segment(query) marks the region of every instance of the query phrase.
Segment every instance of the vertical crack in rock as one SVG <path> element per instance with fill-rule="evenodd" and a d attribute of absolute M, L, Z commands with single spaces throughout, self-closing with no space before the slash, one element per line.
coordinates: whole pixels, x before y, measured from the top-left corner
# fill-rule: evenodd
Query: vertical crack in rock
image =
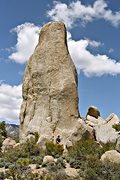
<path fill-rule="evenodd" d="M 62 138 L 63 143 L 67 143 L 66 142 L 69 136 L 70 137 L 71 133 L 75 127 L 79 116 L 78 107 L 78 94 L 77 90 L 78 86 L 77 81 L 77 75 L 75 67 L 70 57 L 67 45 L 66 30 L 65 25 L 61 22 L 50 22 L 44 26 L 41 30 L 38 43 L 33 54 L 30 58 L 26 67 L 26 68 L 23 80 L 23 88 L 22 92 L 23 98 L 23 102 L 21 107 L 20 118 L 20 142 L 24 141 L 27 137 L 27 135 L 33 133 L 38 132 L 40 137 L 39 141 L 44 138 L 49 139 L 54 135 L 55 137 L 59 134 Z"/>

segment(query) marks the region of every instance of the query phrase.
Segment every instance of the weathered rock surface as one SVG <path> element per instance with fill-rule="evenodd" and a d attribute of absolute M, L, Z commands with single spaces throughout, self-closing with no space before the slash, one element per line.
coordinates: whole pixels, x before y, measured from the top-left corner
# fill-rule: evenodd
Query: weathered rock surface
<path fill-rule="evenodd" d="M 98 118 L 100 116 L 100 112 L 97 107 L 94 106 L 90 106 L 88 109 L 87 115 L 85 116 L 89 115 L 93 117 Z"/>
<path fill-rule="evenodd" d="M 72 143 L 73 144 L 81 140 L 92 139 L 94 139 L 94 133 L 93 128 L 87 125 L 84 120 L 80 119 L 79 119 L 76 125 L 73 130 L 73 132 L 71 132 L 70 140 Z M 67 142 L 67 147 L 69 143 L 70 145 L 70 141 L 68 144 Z"/>
<path fill-rule="evenodd" d="M 14 147 L 16 145 L 16 141 L 9 137 L 7 138 L 3 141 L 2 146 L 1 148 L 3 152 L 9 149 Z"/>
<path fill-rule="evenodd" d="M 107 161 L 114 163 L 120 164 L 120 153 L 119 153 L 115 150 L 109 150 L 111 151 L 106 151 L 101 157 L 101 161 L 104 162 L 109 162 Z"/>
<path fill-rule="evenodd" d="M 78 178 L 79 176 L 79 175 L 76 169 L 75 168 L 67 167 L 65 170 L 65 172 L 69 178 Z"/>
<path fill-rule="evenodd" d="M 43 160 L 43 164 L 47 164 L 48 163 L 54 162 L 54 157 L 47 155 L 48 156 L 44 156 Z"/>
<path fill-rule="evenodd" d="M 58 133 L 62 138 L 62 143 L 65 143 L 73 130 L 77 122 L 78 116 L 79 118 L 78 105 L 77 78 L 76 71 L 68 51 L 66 37 L 66 30 L 64 24 L 61 22 L 53 22 L 49 23 L 43 27 L 40 33 L 39 41 L 32 56 L 30 58 L 25 71 L 23 82 L 23 88 L 22 92 L 23 98 L 23 102 L 21 107 L 20 118 L 20 142 L 24 141 L 29 134 L 33 134 L 37 131 L 41 139 L 45 137 L 49 139 L 53 137 L 57 137 Z"/>
<path fill-rule="evenodd" d="M 106 119 L 108 120 L 104 121 L 106 123 L 101 124 L 103 123 L 101 123 L 96 126 L 95 127 L 95 132 L 96 140 L 99 142 L 106 144 L 107 142 L 111 142 L 115 143 L 119 135 L 119 133 L 112 127 L 114 124 L 118 124 L 120 121 L 118 117 L 114 114 L 112 114 Z"/>
<path fill-rule="evenodd" d="M 94 127 L 99 124 L 105 124 L 105 120 L 104 120 L 100 117 L 96 118 L 92 116 L 88 115 L 87 114 L 86 121 L 85 120 L 86 124 L 90 125 L 88 126 Z"/>

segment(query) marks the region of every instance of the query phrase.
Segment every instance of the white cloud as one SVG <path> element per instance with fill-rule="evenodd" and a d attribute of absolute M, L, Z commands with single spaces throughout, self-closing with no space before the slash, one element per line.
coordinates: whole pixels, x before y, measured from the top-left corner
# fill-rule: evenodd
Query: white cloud
<path fill-rule="evenodd" d="M 47 13 L 50 18 L 55 21 L 63 21 L 66 25 L 67 27 L 72 28 L 75 23 L 79 21 L 83 25 L 87 24 L 86 23 L 94 21 L 96 19 L 103 19 L 110 22 L 112 25 L 116 27 L 120 25 L 120 11 L 116 12 L 114 12 L 110 9 L 108 9 L 108 6 L 106 1 L 104 0 L 96 0 L 93 5 L 85 5 L 81 3 L 82 2 L 78 0 L 72 2 L 68 5 L 64 3 L 62 3 L 58 1 L 54 1 L 54 5 L 53 9 L 49 10 Z"/>
<path fill-rule="evenodd" d="M 18 119 L 20 107 L 22 99 L 22 85 L 14 86 L 13 86 L 6 84 L 0 84 L 0 119 L 2 119 L 8 121 L 12 123 L 18 123 Z"/>
<path fill-rule="evenodd" d="M 17 43 L 14 49 L 15 49 L 15 53 L 14 51 L 9 57 L 11 59 L 17 62 L 23 64 L 21 63 L 25 63 L 28 60 L 30 56 L 33 52 L 36 45 L 38 41 L 39 31 L 40 31 L 40 27 L 33 25 L 35 24 L 28 23 L 24 23 L 26 24 L 19 25 L 11 31 L 18 33 L 17 34 Z"/>
<path fill-rule="evenodd" d="M 98 45 L 96 41 L 92 41 L 88 39 L 84 39 L 76 41 L 74 39 L 73 41 L 69 32 L 68 45 L 69 51 L 76 67 L 78 71 L 78 72 L 83 71 L 85 75 L 89 77 L 90 76 L 101 76 L 106 74 L 113 75 L 120 74 L 120 63 L 115 60 L 110 58 L 106 55 L 101 55 L 99 54 L 95 55 L 90 52 L 87 48 L 92 45 L 92 46 L 96 47 L 101 44 L 98 41 Z"/>
<path fill-rule="evenodd" d="M 103 45 L 103 43 L 95 41 L 96 40 L 91 40 L 87 38 L 85 38 L 90 46 L 97 48 L 98 47 Z"/>
<path fill-rule="evenodd" d="M 68 43 L 69 51 L 73 60 L 78 71 L 83 71 L 86 76 L 101 76 L 105 74 L 114 75 L 119 74 L 120 72 L 120 63 L 116 62 L 115 60 L 110 58 L 106 55 L 101 55 L 99 54 L 95 55 L 91 53 L 88 49 L 88 46 L 92 46 L 92 47 L 96 48 L 104 44 L 100 43 L 102 42 L 98 42 L 94 40 L 87 39 L 83 39 L 76 41 L 72 39 L 70 32 L 67 33 L 68 37 Z M 37 44 L 39 36 L 38 37 L 38 33 L 39 27 L 32 25 L 28 23 L 27 24 L 25 23 L 15 28 L 18 36 L 17 41 L 16 47 L 19 47 L 20 44 L 20 48 L 17 48 L 17 52 L 12 54 L 11 56 L 14 57 L 14 60 L 19 63 L 23 63 L 27 61 L 32 53 L 33 50 Z M 27 35 L 27 29 L 29 33 Z M 32 37 L 33 35 L 33 39 Z"/>
<path fill-rule="evenodd" d="M 113 47 L 112 49 L 111 47 L 109 50 L 109 53 L 113 53 L 114 51 Z"/>

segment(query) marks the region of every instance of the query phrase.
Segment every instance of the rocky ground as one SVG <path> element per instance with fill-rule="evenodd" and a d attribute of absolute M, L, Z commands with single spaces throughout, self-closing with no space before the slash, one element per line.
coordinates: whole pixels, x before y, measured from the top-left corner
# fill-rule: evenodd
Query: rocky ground
<path fill-rule="evenodd" d="M 120 126 L 120 121 L 118 117 L 114 114 L 112 114 L 105 120 L 101 118 L 99 110 L 95 107 L 90 107 L 86 116 L 86 119 L 79 119 L 79 127 L 75 127 L 77 132 L 71 135 L 71 141 L 68 142 L 66 146 L 63 146 L 61 141 L 61 144 L 57 144 L 53 142 L 49 142 L 42 148 L 38 141 L 39 137 L 36 132 L 36 136 L 29 136 L 29 138 L 25 144 L 16 143 L 12 138 L 7 136 L 3 138 L 3 141 L 1 146 L 0 163 L 0 179 L 14 179 L 14 176 L 17 180 L 20 179 L 46 179 L 48 178 L 52 180 L 63 179 L 74 179 L 93 180 L 91 179 L 100 180 L 114 179 L 116 180 L 120 179 L 120 138 L 119 134 Z M 71 143 L 73 139 L 74 145 Z"/>

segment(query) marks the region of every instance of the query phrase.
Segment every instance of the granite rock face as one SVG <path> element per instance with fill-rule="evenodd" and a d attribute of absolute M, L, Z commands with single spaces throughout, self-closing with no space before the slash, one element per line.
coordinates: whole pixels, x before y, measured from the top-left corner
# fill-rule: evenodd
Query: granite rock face
<path fill-rule="evenodd" d="M 119 135 L 119 131 L 118 133 L 112 126 L 119 123 L 120 121 L 118 117 L 116 116 L 118 115 L 112 114 L 105 120 L 107 121 L 103 120 L 104 123 L 99 123 L 99 124 L 95 126 L 95 133 L 96 139 L 98 142 L 106 144 L 106 143 L 110 142 L 115 143 Z"/>
<path fill-rule="evenodd" d="M 67 140 L 74 128 L 76 124 L 79 117 L 78 106 L 77 78 L 77 73 L 68 51 L 66 36 L 66 28 L 62 22 L 52 22 L 45 25 L 42 29 L 40 33 L 38 45 L 37 45 L 33 54 L 30 58 L 26 67 L 23 82 L 23 90 L 22 88 L 23 102 L 21 107 L 20 118 L 20 140 L 21 142 L 25 140 L 29 134 L 34 135 L 37 131 L 39 135 L 39 141 L 44 138 L 50 140 L 51 138 L 55 138 L 60 134 L 63 144 Z"/>

